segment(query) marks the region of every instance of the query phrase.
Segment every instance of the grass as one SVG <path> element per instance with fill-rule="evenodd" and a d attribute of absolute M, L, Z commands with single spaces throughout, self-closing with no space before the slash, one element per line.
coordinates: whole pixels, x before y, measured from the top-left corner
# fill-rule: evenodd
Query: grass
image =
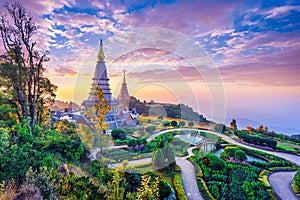
<path fill-rule="evenodd" d="M 298 151 L 293 148 L 285 145 L 283 145 L 278 143 L 276 147 L 280 149 L 282 149 L 288 151 L 296 152 Z"/>

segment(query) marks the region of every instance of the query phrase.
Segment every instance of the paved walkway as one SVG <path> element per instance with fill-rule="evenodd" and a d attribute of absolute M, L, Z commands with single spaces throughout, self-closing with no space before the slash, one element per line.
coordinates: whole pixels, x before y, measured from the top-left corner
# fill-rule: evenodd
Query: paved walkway
<path fill-rule="evenodd" d="M 283 200 L 298 200 L 299 198 L 297 197 L 292 189 L 291 185 L 293 181 L 293 179 L 296 173 L 297 172 L 293 171 L 291 172 L 278 172 L 274 173 L 269 176 L 269 181 L 272 187 L 278 196 Z"/>

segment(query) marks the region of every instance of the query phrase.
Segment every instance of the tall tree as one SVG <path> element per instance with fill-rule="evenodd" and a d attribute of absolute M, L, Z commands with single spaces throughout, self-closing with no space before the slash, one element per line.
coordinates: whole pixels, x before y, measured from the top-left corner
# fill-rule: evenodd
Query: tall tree
<path fill-rule="evenodd" d="M 100 162 L 102 159 L 102 152 L 104 147 L 107 146 L 111 139 L 110 136 L 106 135 L 105 132 L 108 128 L 106 123 L 105 120 L 105 115 L 110 111 L 111 107 L 108 103 L 108 100 L 105 100 L 103 91 L 100 87 L 96 86 L 95 87 L 93 91 L 94 91 L 94 96 L 96 97 L 97 101 L 94 106 L 91 107 L 86 110 L 84 114 L 89 119 L 91 123 L 93 128 L 94 138 L 94 144 L 98 147 L 100 148 L 99 154 L 100 156 Z"/>
<path fill-rule="evenodd" d="M 152 160 L 153 164 L 154 170 L 158 170 L 163 168 L 166 167 L 165 158 L 164 154 L 163 153 L 162 149 L 157 149 L 153 154 Z"/>
<path fill-rule="evenodd" d="M 35 122 L 41 123 L 46 105 L 54 102 L 56 86 L 51 83 L 50 80 L 44 77 L 43 73 L 45 69 L 43 66 L 44 62 L 50 60 L 46 57 L 49 52 L 36 49 L 36 42 L 33 37 L 37 32 L 38 28 L 35 24 L 31 16 L 20 3 L 16 2 L 17 3 L 7 3 L 3 6 L 6 10 L 6 14 L 1 15 L 0 22 L 0 31 L 3 48 L 5 52 L 0 58 L 0 84 L 1 92 L 6 95 L 10 103 L 16 110 L 19 119 L 25 118 L 30 126 L 34 126 Z"/>

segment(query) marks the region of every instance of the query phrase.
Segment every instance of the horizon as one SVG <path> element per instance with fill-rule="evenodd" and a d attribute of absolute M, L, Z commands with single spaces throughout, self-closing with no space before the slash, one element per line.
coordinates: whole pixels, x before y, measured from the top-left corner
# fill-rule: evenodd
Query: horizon
<path fill-rule="evenodd" d="M 104 46 L 112 93 L 116 98 L 122 79 L 122 69 L 127 71 L 127 82 L 130 95 L 135 96 L 141 100 L 177 103 L 182 103 L 189 106 L 209 119 L 213 118 L 212 113 L 213 101 L 211 97 L 211 91 L 201 73 L 195 73 L 193 66 L 184 58 L 174 52 L 166 51 L 172 42 L 161 45 L 165 48 L 158 49 L 149 47 L 127 52 L 111 62 L 111 38 L 139 29 L 147 27 L 157 27 L 172 30 L 191 38 L 203 49 L 203 55 L 209 58 L 220 75 L 225 95 L 224 101 L 226 113 L 225 118 L 246 118 L 260 122 L 264 125 L 277 125 L 281 127 L 300 129 L 300 78 L 300 70 L 298 56 L 300 52 L 300 4 L 296 1 L 257 2 L 215 1 L 208 2 L 196 1 L 162 1 L 158 3 L 154 1 L 149 2 L 134 1 L 130 2 L 112 1 L 108 2 L 88 1 L 54 1 L 48 2 L 25 0 L 21 2 L 41 27 L 37 40 L 40 45 L 50 51 L 50 61 L 46 66 L 46 76 L 50 78 L 53 83 L 58 86 L 57 99 L 65 101 L 72 101 L 81 103 L 88 95 L 91 81 L 96 64 L 96 54 L 99 48 L 99 37 L 103 38 Z M 124 45 L 134 45 L 140 41 L 122 41 Z M 191 51 L 191 45 L 184 45 L 186 52 Z M 82 89 L 87 91 L 78 91 L 78 85 L 87 85 Z M 173 9 L 183 14 L 174 14 Z M 164 96 L 158 96 L 159 91 Z"/>

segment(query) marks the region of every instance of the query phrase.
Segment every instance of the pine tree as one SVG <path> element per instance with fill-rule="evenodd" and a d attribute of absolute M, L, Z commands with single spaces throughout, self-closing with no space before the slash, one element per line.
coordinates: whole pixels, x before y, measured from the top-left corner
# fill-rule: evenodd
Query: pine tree
<path fill-rule="evenodd" d="M 165 157 L 162 150 L 160 149 L 159 149 L 155 151 L 152 158 L 153 166 L 155 170 L 158 170 L 164 168 L 166 166 L 165 163 Z"/>

